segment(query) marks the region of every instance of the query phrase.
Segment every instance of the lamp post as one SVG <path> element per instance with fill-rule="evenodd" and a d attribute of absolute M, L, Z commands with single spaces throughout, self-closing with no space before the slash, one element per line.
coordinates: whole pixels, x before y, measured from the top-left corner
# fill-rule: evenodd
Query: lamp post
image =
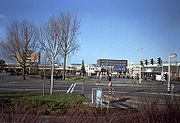
<path fill-rule="evenodd" d="M 176 63 L 176 67 L 177 69 L 176 74 L 178 75 L 176 75 L 178 79 L 179 77 L 179 65 L 177 61 Z"/>
<path fill-rule="evenodd" d="M 170 92 L 170 88 L 171 74 L 171 70 L 170 72 L 171 68 L 170 70 L 171 64 L 171 58 L 173 58 L 177 57 L 177 54 L 175 53 L 173 53 L 169 55 L 169 61 L 168 74 L 168 85 L 167 90 L 169 94 Z"/>

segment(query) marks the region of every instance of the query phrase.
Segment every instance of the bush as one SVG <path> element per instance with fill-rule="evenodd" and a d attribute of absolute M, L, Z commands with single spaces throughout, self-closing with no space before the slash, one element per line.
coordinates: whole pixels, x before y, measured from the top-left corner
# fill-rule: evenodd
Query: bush
<path fill-rule="evenodd" d="M 23 111 L 26 111 L 30 109 L 36 109 L 39 114 L 49 114 L 57 112 L 66 112 L 68 108 L 72 106 L 73 105 L 82 105 L 84 101 L 88 101 L 88 99 L 78 94 L 52 94 L 54 95 L 47 94 L 44 96 L 38 93 L 1 93 L 0 96 L 0 105 L 2 109 L 4 105 L 8 105 L 9 107 L 20 106 L 21 106 Z"/>
<path fill-rule="evenodd" d="M 1 109 L 0 116 L 0 122 L 20 122 L 24 123 L 24 122 L 28 123 L 29 122 L 38 123 L 42 122 L 51 123 L 63 122 L 64 123 L 68 122 L 79 123 L 93 123 L 91 122 L 98 123 L 180 123 L 180 108 L 178 103 L 172 103 L 168 101 L 163 105 L 159 105 L 156 100 L 152 101 L 148 100 L 143 101 L 136 109 L 131 109 L 111 108 L 107 111 L 106 107 L 103 109 L 85 106 L 81 105 L 83 101 L 87 101 L 87 98 L 82 97 L 77 94 L 59 94 L 47 95 L 44 97 L 39 94 L 28 93 L 22 94 L 24 93 L 1 93 L 0 98 L 1 104 L 7 103 L 9 105 L 1 105 Z M 9 102 L 15 102 L 14 106 L 13 104 Z"/>
<path fill-rule="evenodd" d="M 180 82 L 180 77 L 176 79 L 176 81 Z"/>

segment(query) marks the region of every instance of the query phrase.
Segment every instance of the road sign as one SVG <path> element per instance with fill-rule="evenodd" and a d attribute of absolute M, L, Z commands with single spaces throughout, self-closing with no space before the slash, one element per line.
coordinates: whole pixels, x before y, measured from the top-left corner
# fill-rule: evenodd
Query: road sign
<path fill-rule="evenodd" d="M 115 69 L 126 69 L 126 66 L 117 65 L 117 66 L 112 67 Z"/>
<path fill-rule="evenodd" d="M 175 88 L 174 84 L 171 84 L 171 89 L 173 90 Z"/>
<path fill-rule="evenodd" d="M 174 58 L 178 56 L 177 55 L 176 53 L 173 53 L 169 55 L 170 58 Z"/>
<path fill-rule="evenodd" d="M 101 104 L 102 106 L 102 89 L 100 88 L 92 88 L 92 104 L 96 105 L 100 105 Z"/>

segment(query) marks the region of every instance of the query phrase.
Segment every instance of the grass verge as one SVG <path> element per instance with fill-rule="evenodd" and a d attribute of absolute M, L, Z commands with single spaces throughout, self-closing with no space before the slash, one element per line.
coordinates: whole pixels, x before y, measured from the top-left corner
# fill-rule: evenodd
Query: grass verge
<path fill-rule="evenodd" d="M 38 114 L 45 114 L 47 115 L 52 114 L 54 115 L 62 113 L 66 113 L 67 110 L 74 105 L 79 105 L 83 107 L 83 102 L 88 101 L 88 99 L 78 94 L 52 94 L 54 95 L 47 94 L 44 96 L 43 96 L 39 93 L 27 93 L 3 92 L 5 93 L 0 93 L 0 107 L 2 108 L 7 107 L 21 107 L 21 110 L 25 112 L 26 111 L 30 109 L 36 109 L 36 110 Z"/>
<path fill-rule="evenodd" d="M 83 77 L 79 75 L 67 75 L 66 78 L 67 78 L 71 81 L 79 81 L 77 82 L 82 81 L 84 81 L 88 78 L 84 77 Z"/>

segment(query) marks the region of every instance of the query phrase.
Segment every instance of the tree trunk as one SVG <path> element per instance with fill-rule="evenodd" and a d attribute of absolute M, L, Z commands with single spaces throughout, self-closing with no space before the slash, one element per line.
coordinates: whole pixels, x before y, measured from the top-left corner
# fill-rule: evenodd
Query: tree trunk
<path fill-rule="evenodd" d="M 65 54 L 64 59 L 64 64 L 63 68 L 64 66 L 63 71 L 63 79 L 65 80 L 66 68 L 66 60 L 67 56 Z"/>
<path fill-rule="evenodd" d="M 54 76 L 54 59 L 52 59 L 52 64 L 51 77 L 51 81 L 50 90 L 50 94 L 54 93 L 53 92 L 53 88 Z"/>
<path fill-rule="evenodd" d="M 26 78 L 26 67 L 24 65 L 23 70 L 23 80 L 27 79 Z"/>

